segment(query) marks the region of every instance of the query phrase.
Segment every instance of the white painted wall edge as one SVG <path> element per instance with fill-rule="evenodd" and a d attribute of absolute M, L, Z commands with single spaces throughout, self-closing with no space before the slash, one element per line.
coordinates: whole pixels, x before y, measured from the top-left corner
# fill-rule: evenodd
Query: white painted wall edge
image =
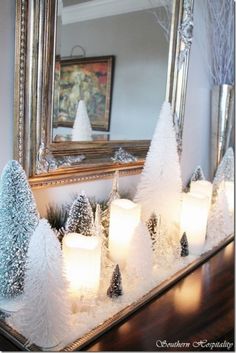
<path fill-rule="evenodd" d="M 159 0 L 97 0 L 91 0 L 91 1 L 79 4 L 65 7 L 62 9 L 60 8 L 62 19 L 62 23 L 63 25 L 71 23 L 81 22 L 98 18 L 102 18 L 116 15 L 133 12 L 151 9 L 156 7 L 163 6 L 163 1 Z"/>

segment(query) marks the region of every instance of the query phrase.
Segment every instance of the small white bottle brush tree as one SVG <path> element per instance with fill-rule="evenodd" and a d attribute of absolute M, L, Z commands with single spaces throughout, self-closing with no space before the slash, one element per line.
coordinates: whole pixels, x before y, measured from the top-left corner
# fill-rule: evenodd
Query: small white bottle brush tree
<path fill-rule="evenodd" d="M 76 115 L 73 127 L 72 134 L 72 141 L 91 141 L 92 139 L 92 129 L 89 117 L 87 111 L 86 105 L 84 100 L 80 100 L 78 106 Z"/>
<path fill-rule="evenodd" d="M 33 343 L 44 348 L 51 348 L 56 346 L 61 343 L 67 334 L 67 331 L 70 327 L 70 318 L 71 313 L 67 293 L 67 283 L 63 271 L 63 262 L 62 253 L 59 242 L 46 219 L 41 219 L 34 233 L 31 238 L 28 251 L 27 268 L 25 279 L 25 286 L 24 290 L 25 296 L 25 305 L 21 310 L 15 313 L 8 319 L 11 326 L 15 327 L 16 330 L 28 338 L 29 344 Z"/>

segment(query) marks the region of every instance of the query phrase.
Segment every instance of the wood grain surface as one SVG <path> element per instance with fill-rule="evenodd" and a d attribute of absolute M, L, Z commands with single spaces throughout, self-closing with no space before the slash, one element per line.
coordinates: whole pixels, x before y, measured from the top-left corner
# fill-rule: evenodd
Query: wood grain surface
<path fill-rule="evenodd" d="M 132 316 L 127 321 L 108 332 L 91 345 L 87 347 L 86 351 L 179 351 L 194 351 L 199 350 L 210 351 L 210 347 L 205 347 L 198 346 L 200 340 L 207 340 L 207 343 L 224 343 L 225 340 L 231 343 L 230 351 L 234 351 L 234 307 L 234 243 L 230 243 L 229 245 L 181 281 L 158 299 L 154 300 Z M 165 347 L 165 341 L 169 343 L 179 342 L 184 343 L 190 343 L 190 347 L 186 348 L 182 347 Z M 227 351 L 226 347 L 212 349 L 211 351 Z M 158 340 L 164 343 L 158 342 L 158 345 L 164 345 L 158 348 L 156 343 Z"/>

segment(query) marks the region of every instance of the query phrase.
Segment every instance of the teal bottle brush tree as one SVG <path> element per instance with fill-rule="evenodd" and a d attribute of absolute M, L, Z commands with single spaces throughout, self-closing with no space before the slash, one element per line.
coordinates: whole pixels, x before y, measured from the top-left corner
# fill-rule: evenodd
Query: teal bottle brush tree
<path fill-rule="evenodd" d="M 0 184 L 0 297 L 12 298 L 22 293 L 24 286 L 24 281 L 26 256 L 30 239 L 38 223 L 39 218 L 33 195 L 28 183 L 25 173 L 20 164 L 16 161 L 12 160 L 5 167 L 2 174 Z"/>

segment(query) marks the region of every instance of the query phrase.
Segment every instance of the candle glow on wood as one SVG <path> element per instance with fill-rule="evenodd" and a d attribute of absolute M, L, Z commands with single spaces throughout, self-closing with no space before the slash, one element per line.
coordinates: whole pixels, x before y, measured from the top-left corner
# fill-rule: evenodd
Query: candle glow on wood
<path fill-rule="evenodd" d="M 192 274 L 190 277 L 185 278 L 183 283 L 179 284 L 175 287 L 174 294 L 174 303 L 175 309 L 178 313 L 185 314 L 192 314 L 198 310 L 201 304 L 202 296 L 202 283 L 197 277 L 196 279 L 197 276 Z"/>
<path fill-rule="evenodd" d="M 181 234 L 186 233 L 189 245 L 190 254 L 200 255 L 202 251 L 205 241 L 207 222 L 208 217 L 209 197 L 198 194 L 191 193 L 187 193 L 183 195 L 182 209 L 181 216 Z"/>
<path fill-rule="evenodd" d="M 124 199 L 118 199 L 111 202 L 110 217 L 109 242 L 109 249 L 110 255 L 113 261 L 117 262 L 120 266 L 124 266 L 128 255 L 129 245 L 135 230 L 140 221 L 141 215 L 141 206 L 132 202 L 132 201 Z"/>
<path fill-rule="evenodd" d="M 199 181 L 195 181 L 191 182 L 190 188 L 190 192 L 192 193 L 199 194 L 205 196 L 207 196 L 209 199 L 208 208 L 208 212 L 209 212 L 211 205 L 212 196 L 212 192 L 213 186 L 211 182 L 204 180 L 197 180 Z"/>
<path fill-rule="evenodd" d="M 234 212 L 234 182 L 225 181 L 224 184 L 225 194 L 227 199 L 229 211 L 232 215 Z"/>
<path fill-rule="evenodd" d="M 87 293 L 95 293 L 98 291 L 100 280 L 101 256 L 101 243 L 99 238 L 95 236 L 85 236 L 80 234 L 74 233 L 68 233 L 63 239 L 63 253 L 65 268 L 66 275 L 69 282 L 70 286 L 71 293 L 78 297 Z"/>

